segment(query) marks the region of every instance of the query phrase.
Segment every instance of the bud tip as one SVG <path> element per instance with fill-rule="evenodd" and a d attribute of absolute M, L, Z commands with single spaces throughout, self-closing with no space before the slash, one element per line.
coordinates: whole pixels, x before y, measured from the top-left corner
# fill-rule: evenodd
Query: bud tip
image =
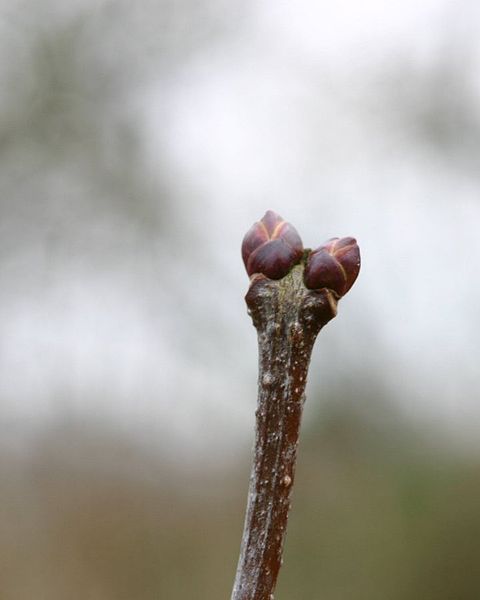
<path fill-rule="evenodd" d="M 312 289 L 328 288 L 335 292 L 341 297 L 349 291 L 357 278 L 360 268 L 360 252 L 356 241 L 352 236 L 343 238 L 332 238 L 324 244 L 310 253 L 304 270 L 304 281 L 307 288 Z"/>
<path fill-rule="evenodd" d="M 303 246 L 300 236 L 294 227 L 274 211 L 268 210 L 259 222 L 255 223 L 244 237 L 242 245 L 242 256 L 248 275 L 251 276 L 256 273 L 260 273 L 271 279 L 281 279 L 301 260 L 303 253 Z"/>

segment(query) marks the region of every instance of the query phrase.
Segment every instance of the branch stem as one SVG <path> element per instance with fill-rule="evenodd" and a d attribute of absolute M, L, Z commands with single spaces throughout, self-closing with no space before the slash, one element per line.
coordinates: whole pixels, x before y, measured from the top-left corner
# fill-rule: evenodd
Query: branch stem
<path fill-rule="evenodd" d="M 293 268 L 287 276 L 280 280 L 272 280 L 260 275 L 253 278 L 245 300 L 258 334 L 259 357 L 258 404 L 256 414 L 256 429 L 254 455 L 250 479 L 247 509 L 238 566 L 231 600 L 273 600 L 273 594 L 281 564 L 296 463 L 298 442 L 308 369 L 312 350 L 318 332 L 336 313 L 336 294 L 326 289 L 311 292 L 303 284 L 303 263 Z"/>

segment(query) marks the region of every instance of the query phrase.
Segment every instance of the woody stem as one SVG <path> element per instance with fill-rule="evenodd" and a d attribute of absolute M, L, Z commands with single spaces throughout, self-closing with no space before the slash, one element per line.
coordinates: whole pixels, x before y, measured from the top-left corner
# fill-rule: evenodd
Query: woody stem
<path fill-rule="evenodd" d="M 299 433 L 305 395 L 305 388 L 312 349 L 318 332 L 336 313 L 336 298 L 330 290 L 310 291 L 303 284 L 303 265 L 298 265 L 283 279 L 274 281 L 261 276 L 254 278 L 246 297 L 247 305 L 258 334 L 259 356 L 258 404 L 256 412 L 256 430 L 254 456 L 251 472 L 246 515 L 238 566 L 231 600 L 272 600 L 281 562 L 295 471 Z"/>

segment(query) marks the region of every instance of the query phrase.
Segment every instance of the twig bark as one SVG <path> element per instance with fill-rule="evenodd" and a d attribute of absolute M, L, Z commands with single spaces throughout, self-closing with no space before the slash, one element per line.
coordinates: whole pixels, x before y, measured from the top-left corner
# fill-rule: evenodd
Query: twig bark
<path fill-rule="evenodd" d="M 308 290 L 303 283 L 304 264 L 299 264 L 280 280 L 269 279 L 262 275 L 255 275 L 246 296 L 247 305 L 258 334 L 259 356 L 259 388 L 254 456 L 250 480 L 247 509 L 239 561 L 231 600 L 272 600 L 281 563 L 292 489 L 294 480 L 299 432 L 304 401 L 308 368 L 315 339 L 321 328 L 336 315 L 337 295 L 329 289 Z"/>

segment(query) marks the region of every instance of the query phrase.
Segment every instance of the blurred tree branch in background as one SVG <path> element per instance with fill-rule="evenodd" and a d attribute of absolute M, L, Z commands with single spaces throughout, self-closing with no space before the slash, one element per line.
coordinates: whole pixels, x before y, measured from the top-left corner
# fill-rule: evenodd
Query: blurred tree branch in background
<path fill-rule="evenodd" d="M 221 0 L 171 2 L 152 2 L 148 0 L 134 5 L 126 1 L 74 2 L 67 9 L 58 2 L 25 2 L 2 10 L 3 60 L 1 75 L 0 130 L 2 238 L 2 254 L 16 252 L 30 244 L 57 245 L 58 252 L 68 255 L 69 246 L 76 241 L 84 253 L 93 252 L 96 259 L 131 251 L 146 235 L 171 241 L 186 224 L 185 218 L 180 220 L 182 201 L 164 156 L 157 154 L 153 168 L 147 164 L 141 98 L 151 86 L 163 88 L 166 103 L 172 76 L 179 76 L 183 65 L 204 46 L 213 44 L 228 31 L 231 11 Z M 166 119 L 165 106 L 158 104 L 158 119 Z M 188 236 L 194 236 L 195 228 L 189 227 Z"/>

